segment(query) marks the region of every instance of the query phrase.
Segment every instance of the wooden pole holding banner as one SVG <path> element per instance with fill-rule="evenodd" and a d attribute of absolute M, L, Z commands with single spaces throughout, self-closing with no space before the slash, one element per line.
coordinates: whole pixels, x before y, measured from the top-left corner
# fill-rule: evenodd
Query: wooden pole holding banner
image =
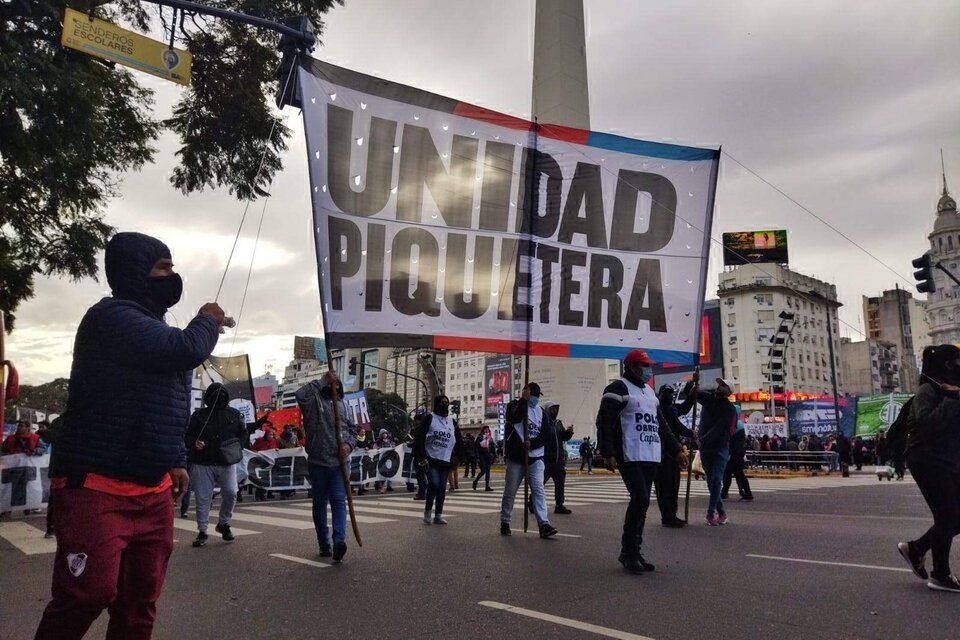
<path fill-rule="evenodd" d="M 694 371 L 693 380 L 693 386 L 691 390 L 694 400 L 692 408 L 692 416 L 691 427 L 696 437 L 698 403 L 697 398 L 699 378 L 699 363 Z M 689 507 L 691 487 L 692 468 L 693 458 L 688 456 L 686 480 L 685 500 L 684 521 L 689 522 Z"/>
<path fill-rule="evenodd" d="M 529 402 L 527 399 L 528 405 L 526 409 L 527 413 L 523 424 L 524 478 L 523 527 L 524 534 L 528 531 L 529 515 L 529 452 L 527 448 L 527 444 L 529 435 L 528 431 L 529 417 Z M 529 385 L 529 352 L 524 357 L 524 389 Z M 521 393 L 521 401 L 524 401 L 522 395 Z"/>

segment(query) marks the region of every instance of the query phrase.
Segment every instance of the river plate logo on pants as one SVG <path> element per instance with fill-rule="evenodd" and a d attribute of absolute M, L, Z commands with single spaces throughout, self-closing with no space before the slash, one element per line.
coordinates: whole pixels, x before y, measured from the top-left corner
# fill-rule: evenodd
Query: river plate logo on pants
<path fill-rule="evenodd" d="M 67 558 L 68 568 L 71 573 L 74 577 L 79 577 L 84 572 L 88 555 L 84 553 L 78 553 L 76 554 L 68 554 Z"/>

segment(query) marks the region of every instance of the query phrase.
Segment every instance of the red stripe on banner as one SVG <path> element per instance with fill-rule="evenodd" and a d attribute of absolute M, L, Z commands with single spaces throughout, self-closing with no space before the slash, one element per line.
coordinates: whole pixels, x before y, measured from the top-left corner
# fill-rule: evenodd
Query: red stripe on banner
<path fill-rule="evenodd" d="M 549 138 L 577 144 L 586 145 L 589 138 L 590 132 L 586 130 L 564 126 L 551 124 L 544 124 L 539 127 L 538 131 L 539 135 Z"/>
<path fill-rule="evenodd" d="M 517 130 L 531 130 L 534 124 L 527 120 L 504 114 L 477 106 L 461 102 L 454 108 L 454 115 L 460 116 L 489 123 L 494 125 Z"/>
<path fill-rule="evenodd" d="M 563 357 L 569 357 L 569 345 L 556 343 L 530 342 L 519 340 L 503 340 L 447 336 L 435 336 L 433 342 L 434 349 L 452 349 L 521 355 L 527 353 L 531 355 Z"/>

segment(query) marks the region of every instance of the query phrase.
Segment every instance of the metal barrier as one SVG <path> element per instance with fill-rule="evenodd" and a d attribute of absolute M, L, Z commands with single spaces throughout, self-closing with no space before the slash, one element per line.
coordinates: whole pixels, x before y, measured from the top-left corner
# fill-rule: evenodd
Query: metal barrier
<path fill-rule="evenodd" d="M 840 471 L 839 453 L 826 451 L 822 452 L 793 451 L 779 452 L 751 451 L 746 452 L 745 460 L 748 467 L 761 470 L 776 471 Z"/>

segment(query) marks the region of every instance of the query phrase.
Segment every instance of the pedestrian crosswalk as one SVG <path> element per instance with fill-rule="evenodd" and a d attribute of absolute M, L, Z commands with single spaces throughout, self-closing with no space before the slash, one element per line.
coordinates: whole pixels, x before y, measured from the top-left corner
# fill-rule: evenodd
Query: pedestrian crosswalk
<path fill-rule="evenodd" d="M 238 504 L 230 525 L 235 536 L 248 536 L 279 530 L 307 531 L 314 529 L 310 500 L 290 500 Z M 423 517 L 423 501 L 413 501 L 411 493 L 401 490 L 385 494 L 371 493 L 353 498 L 357 523 L 364 525 L 380 525 L 411 521 Z M 627 502 L 629 497 L 621 479 L 616 476 L 582 476 L 572 475 L 567 478 L 564 505 L 574 509 L 588 508 L 592 505 L 607 505 Z M 856 475 L 848 478 L 834 476 L 788 479 L 751 478 L 752 492 L 759 496 L 781 493 L 809 494 L 828 489 L 879 485 L 874 475 Z M 480 515 L 491 516 L 500 512 L 502 476 L 495 476 L 494 492 L 472 491 L 467 482 L 463 483 L 467 488 L 447 492 L 443 515 L 449 519 Z M 44 538 L 42 516 L 9 522 L 0 522 L 0 538 L 27 555 L 55 553 L 55 540 Z M 692 480 L 690 492 L 692 499 L 702 499 L 709 495 L 705 480 Z M 173 526 L 179 531 L 196 533 L 196 520 L 176 518 Z M 547 504 L 552 508 L 554 495 L 552 482 L 547 484 Z M 522 509 L 522 490 L 515 503 L 514 511 Z M 211 530 L 216 521 L 216 502 L 211 512 Z M 904 483 L 884 482 L 882 486 L 903 486 Z M 190 543 L 190 536 L 182 536 L 183 543 Z M 685 478 L 681 484 L 681 496 L 685 490 Z"/>

